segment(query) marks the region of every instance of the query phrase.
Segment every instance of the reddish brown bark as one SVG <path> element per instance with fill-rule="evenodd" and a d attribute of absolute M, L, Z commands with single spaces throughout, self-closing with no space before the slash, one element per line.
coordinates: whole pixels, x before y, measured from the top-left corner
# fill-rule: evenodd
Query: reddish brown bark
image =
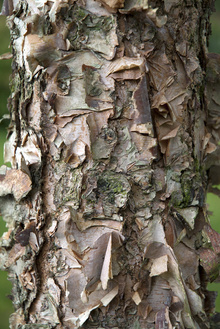
<path fill-rule="evenodd" d="M 12 329 L 43 328 L 189 328 L 210 328 L 209 314 L 213 311 L 214 295 L 206 290 L 208 280 L 215 280 L 219 273 L 219 235 L 209 227 L 205 201 L 208 182 L 207 170 L 217 163 L 212 159 L 218 158 L 219 129 L 218 124 L 219 99 L 215 88 L 208 83 L 211 70 L 219 72 L 218 57 L 207 58 L 207 36 L 209 28 L 210 1 L 105 1 L 19 2 L 4 6 L 4 14 L 8 15 L 13 53 L 12 92 L 9 102 L 11 121 L 5 149 L 5 162 L 11 162 L 13 169 L 1 167 L 1 211 L 8 224 L 8 231 L 1 239 L 2 267 L 8 271 L 13 285 L 13 298 L 15 309 L 10 321 Z M 217 72 L 214 80 L 219 84 Z"/>

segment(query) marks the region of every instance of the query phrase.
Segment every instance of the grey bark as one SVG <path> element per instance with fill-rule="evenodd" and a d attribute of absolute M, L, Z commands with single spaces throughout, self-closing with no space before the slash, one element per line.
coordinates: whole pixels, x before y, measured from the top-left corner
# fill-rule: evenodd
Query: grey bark
<path fill-rule="evenodd" d="M 44 328 L 168 328 L 197 329 L 210 328 L 210 315 L 214 312 L 215 294 L 206 290 L 208 281 L 216 280 L 219 274 L 219 235 L 210 227 L 206 209 L 205 198 L 209 182 L 207 172 L 213 172 L 219 164 L 219 97 L 217 87 L 219 83 L 219 56 L 207 54 L 207 41 L 212 1 L 179 1 L 175 0 L 153 1 L 118 0 L 86 1 L 28 1 L 4 2 L 2 13 L 8 16 L 8 24 L 11 34 L 13 60 L 9 109 L 11 118 L 5 150 L 5 162 L 10 162 L 12 167 L 1 166 L 0 195 L 0 208 L 9 230 L 1 237 L 1 267 L 7 271 L 13 284 L 12 296 L 15 310 L 10 319 L 11 329 Z"/>

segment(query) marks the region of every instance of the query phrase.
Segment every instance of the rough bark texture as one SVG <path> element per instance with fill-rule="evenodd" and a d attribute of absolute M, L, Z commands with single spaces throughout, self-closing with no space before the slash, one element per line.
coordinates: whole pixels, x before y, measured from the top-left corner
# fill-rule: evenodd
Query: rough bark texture
<path fill-rule="evenodd" d="M 206 49 L 211 1 L 176 0 L 152 1 L 143 0 L 57 1 L 5 1 L 1 12 L 8 16 L 13 56 L 13 66 L 9 104 L 11 119 L 5 150 L 5 162 L 11 162 L 12 168 L 1 167 L 0 184 L 0 200 L 1 212 L 8 225 L 8 230 L 1 239 L 1 266 L 8 271 L 13 285 L 12 297 L 15 309 L 10 321 L 11 329 L 46 328 L 140 328 L 169 329 L 174 328 L 201 329 L 210 327 L 209 314 L 213 312 L 216 294 L 206 291 L 207 282 L 215 280 L 219 274 L 219 236 L 209 225 L 206 211 L 205 198 L 208 182 L 207 170 L 219 164 L 219 150 L 216 146 L 219 139 L 219 94 L 216 87 L 219 83 L 219 58 L 212 54 L 208 60 Z M 206 86 L 209 78 L 213 85 Z"/>

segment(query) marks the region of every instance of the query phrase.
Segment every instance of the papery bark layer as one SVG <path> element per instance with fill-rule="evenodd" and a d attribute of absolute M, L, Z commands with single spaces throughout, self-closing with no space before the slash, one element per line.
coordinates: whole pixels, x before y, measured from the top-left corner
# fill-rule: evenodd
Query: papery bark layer
<path fill-rule="evenodd" d="M 8 230 L 1 239 L 1 267 L 7 270 L 13 285 L 12 293 L 15 310 L 10 319 L 11 329 L 44 328 L 193 328 L 209 328 L 209 314 L 214 307 L 206 301 L 213 299 L 206 289 L 207 282 L 215 280 L 219 274 L 219 235 L 208 224 L 205 200 L 208 185 L 207 170 L 213 166 L 210 155 L 217 157 L 219 136 L 218 113 L 220 104 L 218 96 L 205 76 L 206 64 L 218 72 L 218 58 L 207 56 L 206 48 L 211 1 L 142 1 L 101 0 L 60 1 L 20 1 L 4 2 L 2 13 L 8 15 L 13 55 L 13 66 L 9 104 L 11 118 L 5 150 L 5 161 L 11 163 L 13 169 L 1 168 L 0 185 L 5 187 L 0 194 L 1 212 L 8 225 Z"/>

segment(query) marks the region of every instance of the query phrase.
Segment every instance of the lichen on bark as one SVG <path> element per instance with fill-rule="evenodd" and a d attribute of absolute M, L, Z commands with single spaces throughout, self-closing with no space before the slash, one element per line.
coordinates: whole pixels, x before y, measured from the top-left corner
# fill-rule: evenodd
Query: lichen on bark
<path fill-rule="evenodd" d="M 215 280 L 219 274 L 219 234 L 212 230 L 209 224 L 205 201 L 208 182 L 207 170 L 219 163 L 219 127 L 217 118 L 220 105 L 216 94 L 209 83 L 211 70 L 219 72 L 218 57 L 207 55 L 207 39 L 211 1 L 182 1 L 170 0 L 158 1 L 114 0 L 13 1 L 9 3 L 5 0 L 2 12 L 8 17 L 13 55 L 12 91 L 9 103 L 11 122 L 5 147 L 5 162 L 11 162 L 12 169 L 1 168 L 0 185 L 4 188 L 0 194 L 0 208 L 9 230 L 1 238 L 1 268 L 7 270 L 13 285 L 13 301 L 15 310 L 10 319 L 11 329 L 44 328 L 178 328 L 203 329 L 210 327 L 209 315 L 213 312 L 215 294 L 207 291 L 207 282 Z M 209 72 L 205 78 L 206 64 Z M 220 82 L 216 73 L 215 81 Z"/>

